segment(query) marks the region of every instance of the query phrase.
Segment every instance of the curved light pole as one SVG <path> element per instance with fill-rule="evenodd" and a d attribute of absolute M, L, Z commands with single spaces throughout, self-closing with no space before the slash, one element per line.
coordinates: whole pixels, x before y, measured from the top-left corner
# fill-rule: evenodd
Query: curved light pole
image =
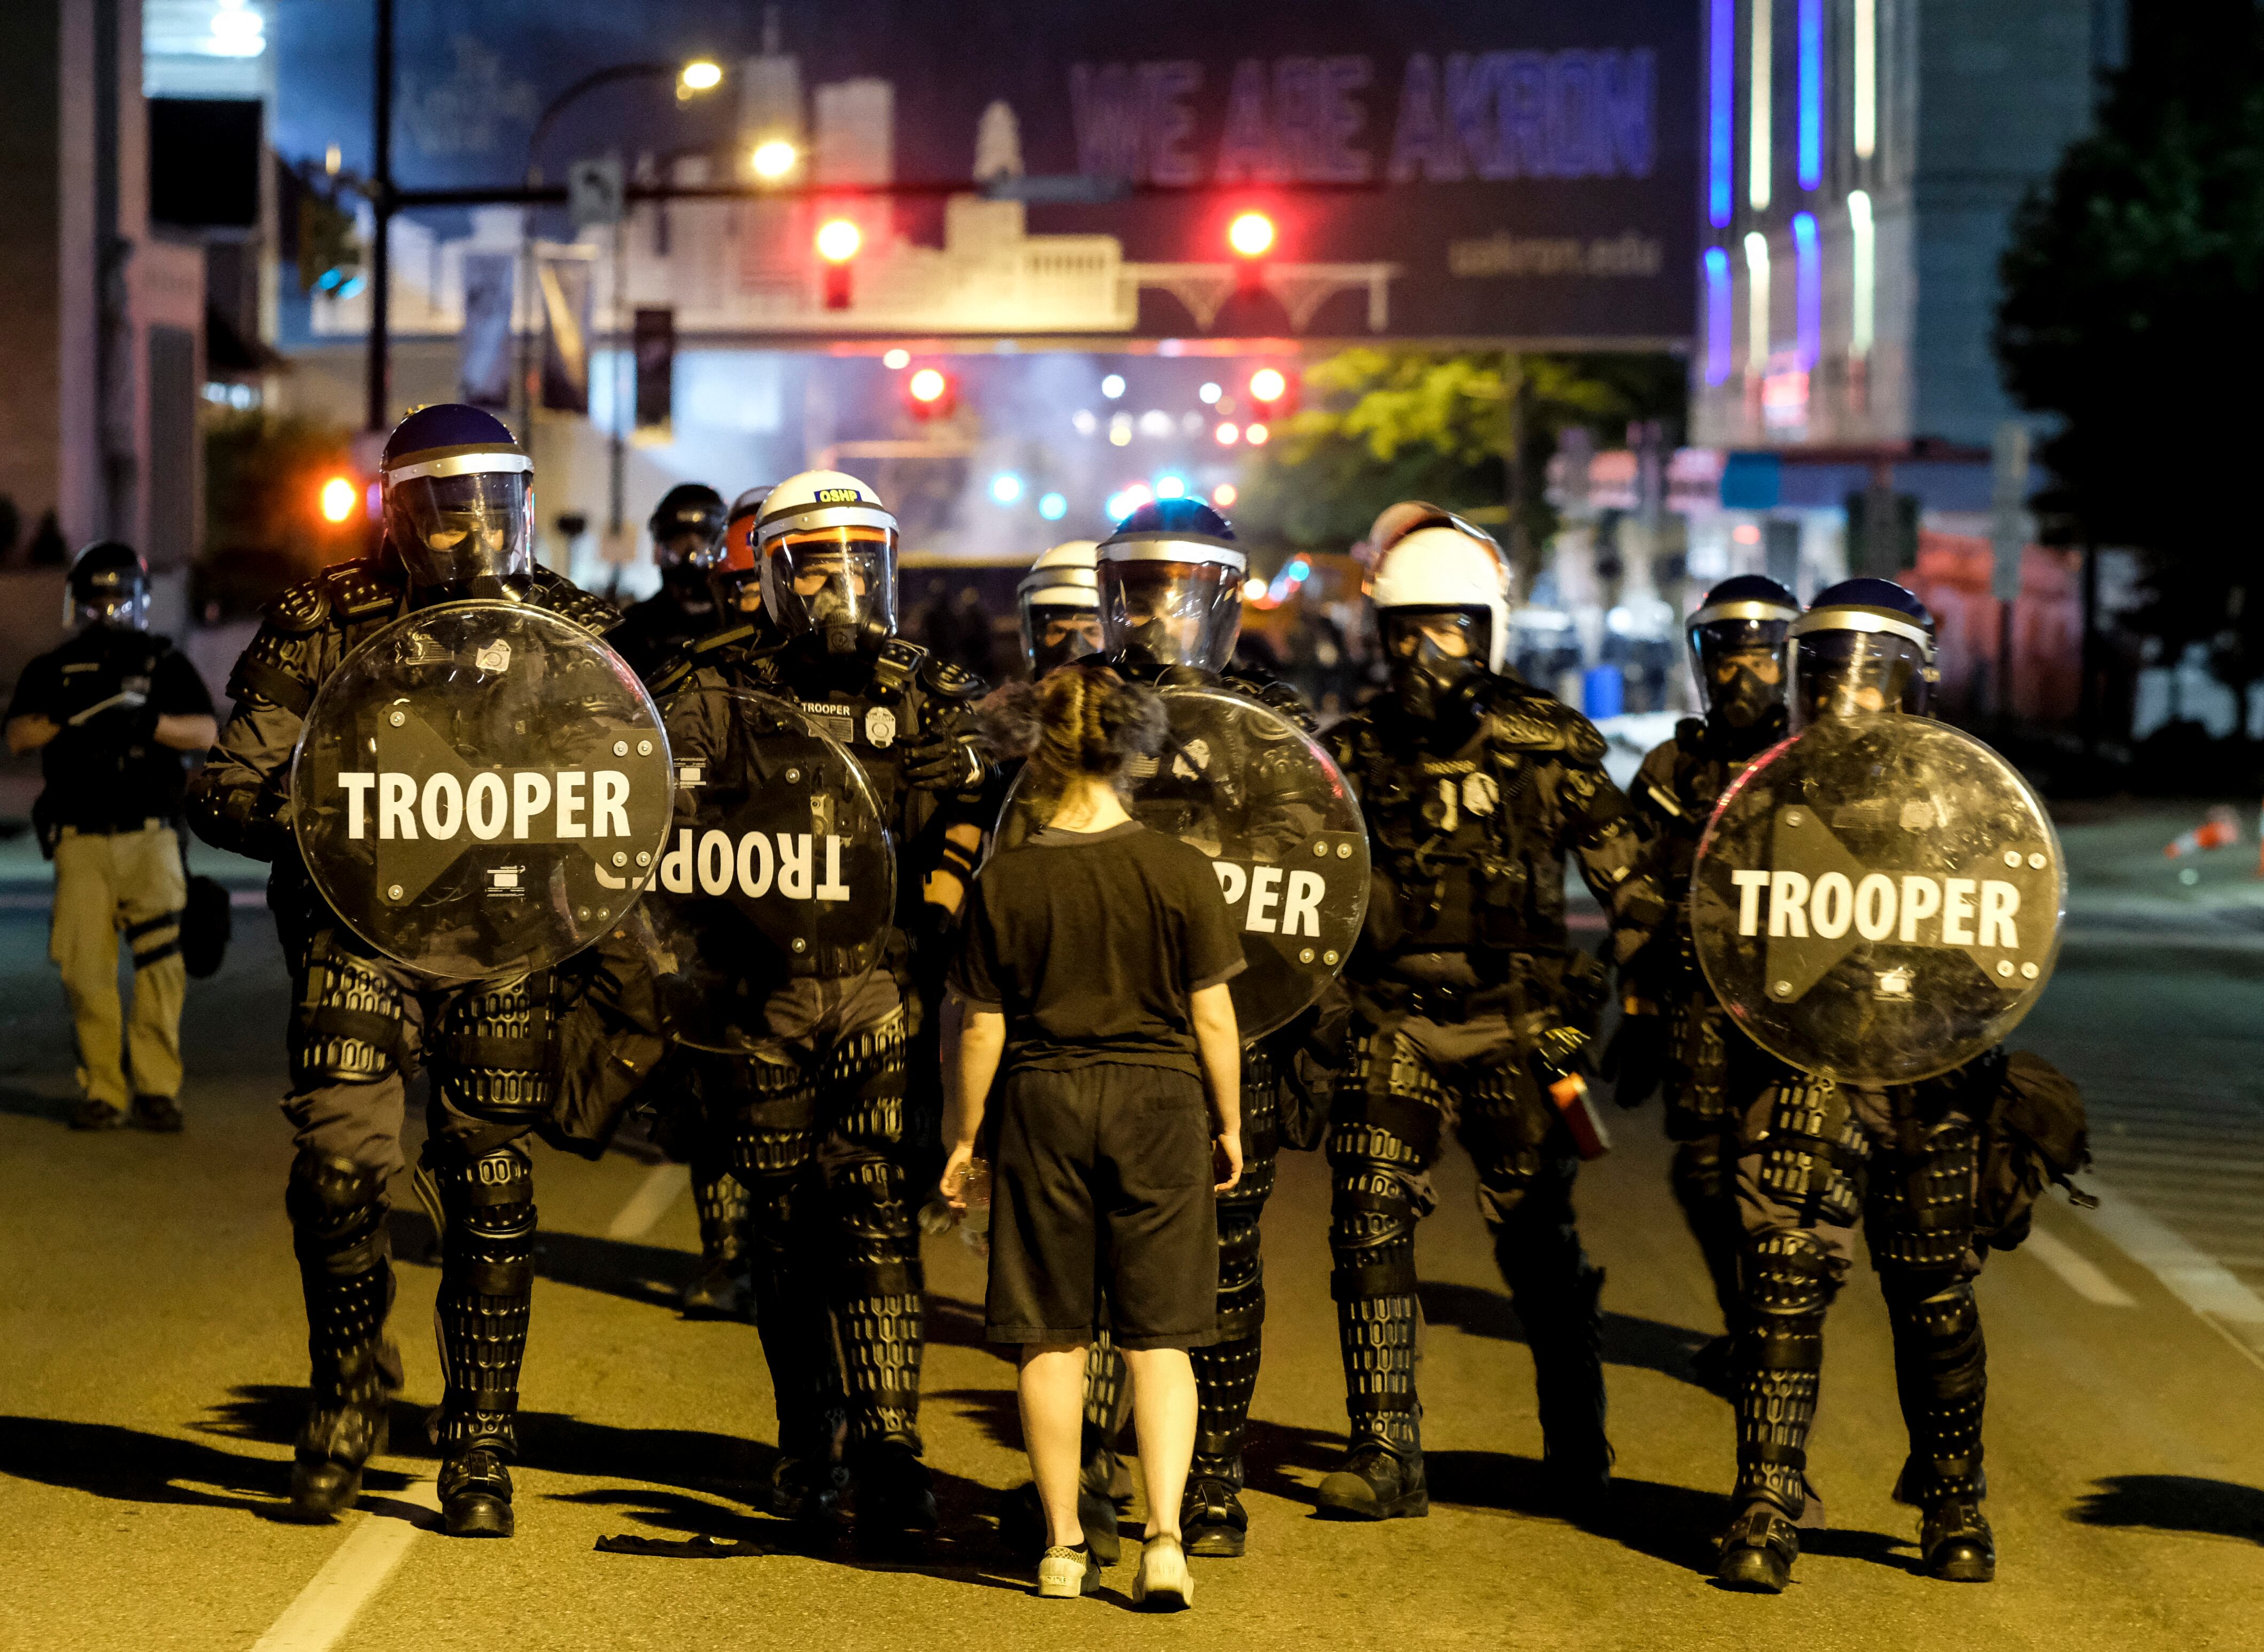
<path fill-rule="evenodd" d="M 629 80 L 671 78 L 677 82 L 679 102 L 720 86 L 722 70 L 710 60 L 696 59 L 681 66 L 655 62 L 614 65 L 584 76 L 551 99 L 538 117 L 528 141 L 523 181 L 531 190 L 542 183 L 538 157 L 541 146 L 555 118 L 579 98 L 600 86 Z M 523 211 L 520 277 L 529 311 L 528 328 L 519 339 L 518 380 L 521 440 L 531 442 L 532 416 L 536 401 L 532 356 L 540 303 L 534 266 L 533 206 Z"/>

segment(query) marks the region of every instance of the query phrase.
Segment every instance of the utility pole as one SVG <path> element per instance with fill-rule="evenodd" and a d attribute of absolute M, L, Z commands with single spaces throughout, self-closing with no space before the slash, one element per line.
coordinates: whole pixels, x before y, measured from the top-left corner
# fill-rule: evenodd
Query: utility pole
<path fill-rule="evenodd" d="M 393 0 L 375 0 L 373 179 L 370 194 L 373 216 L 370 278 L 370 309 L 366 388 L 366 429 L 374 432 L 385 430 L 389 423 L 389 288 L 388 229 L 395 202 L 390 164 L 395 36 Z"/>

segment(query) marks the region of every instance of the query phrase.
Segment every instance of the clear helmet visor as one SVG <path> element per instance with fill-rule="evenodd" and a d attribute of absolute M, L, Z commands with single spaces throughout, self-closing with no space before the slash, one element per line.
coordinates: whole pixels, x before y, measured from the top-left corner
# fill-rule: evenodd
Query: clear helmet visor
<path fill-rule="evenodd" d="M 1240 630 L 1242 570 L 1220 562 L 1163 560 L 1103 561 L 1099 569 L 1101 632 L 1110 655 L 1161 665 L 1184 665 L 1215 672 L 1223 671 L 1231 659 Z"/>
<path fill-rule="evenodd" d="M 1024 601 L 1020 607 L 1024 655 L 1034 676 L 1041 676 L 1060 665 L 1101 651 L 1102 628 L 1098 607 L 1091 604 L 1063 605 Z"/>
<path fill-rule="evenodd" d="M 1700 699 L 1707 712 L 1738 727 L 1749 727 L 1761 721 L 1773 707 L 1785 704 L 1784 642 L 1789 627 L 1789 620 L 1731 619 L 1692 627 L 1687 638 Z"/>
<path fill-rule="evenodd" d="M 700 531 L 678 529 L 655 540 L 654 547 L 656 563 L 665 572 L 689 567 L 698 568 L 706 559 L 715 540 L 713 537 Z"/>
<path fill-rule="evenodd" d="M 1886 633 L 1850 630 L 1821 630 L 1796 637 L 1789 651 L 1791 671 L 1789 701 L 1792 726 L 1796 732 L 1825 718 L 1845 718 L 1892 712 L 1922 714 L 1928 709 L 1931 670 L 1924 648 L 1912 640 Z"/>
<path fill-rule="evenodd" d="M 108 627 L 116 629 L 147 630 L 149 600 L 146 589 L 135 588 L 112 593 L 100 593 L 85 599 L 72 598 L 69 603 L 69 623 L 78 627 Z"/>
<path fill-rule="evenodd" d="M 765 549 L 762 596 L 785 635 L 824 635 L 831 646 L 853 647 L 863 634 L 893 634 L 896 627 L 896 534 L 868 525 L 848 525 L 786 533 L 771 540 Z"/>
<path fill-rule="evenodd" d="M 387 533 L 417 585 L 450 587 L 476 580 L 528 576 L 534 569 L 532 474 L 522 470 L 419 476 L 387 485 L 384 505 Z"/>

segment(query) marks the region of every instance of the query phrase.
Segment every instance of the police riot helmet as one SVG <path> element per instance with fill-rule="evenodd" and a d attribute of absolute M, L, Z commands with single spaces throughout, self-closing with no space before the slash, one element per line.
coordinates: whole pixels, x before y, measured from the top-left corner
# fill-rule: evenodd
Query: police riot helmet
<path fill-rule="evenodd" d="M 133 547 L 117 540 L 103 540 L 84 547 L 74 560 L 66 582 L 65 623 L 68 627 L 100 625 L 126 629 L 147 629 L 150 583 L 146 562 Z"/>
<path fill-rule="evenodd" d="M 1135 665 L 1186 666 L 1215 673 L 1223 671 L 1232 656 L 1240 630 L 1242 591 L 1248 562 L 1226 519 L 1198 498 L 1154 500 L 1134 510 L 1096 549 L 1096 584 L 1104 650 Z"/>
<path fill-rule="evenodd" d="M 1796 598 L 1781 583 L 1765 576 L 1746 574 L 1723 580 L 1709 590 L 1687 623 L 1686 636 L 1697 688 L 1706 714 L 1737 730 L 1752 729 L 1772 721 L 1785 702 L 1783 645 L 1789 627 L 1801 613 Z"/>
<path fill-rule="evenodd" d="M 818 638 L 828 654 L 846 654 L 896 634 L 898 524 L 871 486 L 845 473 L 816 469 L 792 476 L 774 486 L 763 503 L 754 527 L 764 606 L 784 636 Z"/>
<path fill-rule="evenodd" d="M 1019 584 L 1017 597 L 1025 660 L 1033 677 L 1041 677 L 1055 668 L 1099 651 L 1100 631 L 1096 562 L 1098 545 L 1092 540 L 1073 540 L 1058 544 L 1041 554 Z"/>
<path fill-rule="evenodd" d="M 738 620 L 753 620 L 763 614 L 761 558 L 757 549 L 756 527 L 764 504 L 774 485 L 766 483 L 743 491 L 729 505 L 723 531 L 699 558 L 718 611 Z"/>
<path fill-rule="evenodd" d="M 532 462 L 501 422 L 490 414 L 466 404 L 443 403 L 419 409 L 396 424 L 382 453 L 381 474 L 386 538 L 416 586 L 453 591 L 533 574 L 534 562 Z"/>
<path fill-rule="evenodd" d="M 1937 679 L 1934 620 L 1918 597 L 1893 581 L 1861 576 L 1830 586 L 1789 627 L 1789 707 L 1796 732 L 1823 718 L 1890 712 L 1925 714 L 1930 702 L 1930 685 Z"/>
<path fill-rule="evenodd" d="M 1378 552 L 1368 585 L 1392 686 L 1403 709 L 1422 720 L 1436 719 L 1475 692 L 1484 675 L 1501 670 L 1507 656 L 1512 605 L 1508 562 L 1492 536 L 1451 513 L 1433 509 L 1419 516 L 1387 510 L 1370 540 Z"/>
<path fill-rule="evenodd" d="M 680 596 L 705 601 L 707 594 L 701 561 L 722 538 L 728 518 L 722 495 L 704 483 L 685 482 L 671 488 L 662 498 L 649 521 L 655 558 L 665 586 Z"/>

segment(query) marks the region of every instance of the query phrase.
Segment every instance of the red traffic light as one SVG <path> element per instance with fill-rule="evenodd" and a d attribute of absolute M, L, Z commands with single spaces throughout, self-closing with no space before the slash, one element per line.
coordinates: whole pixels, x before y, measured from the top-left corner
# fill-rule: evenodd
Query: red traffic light
<path fill-rule="evenodd" d="M 1287 393 L 1288 382 L 1284 374 L 1276 368 L 1266 366 L 1254 371 L 1248 382 L 1248 392 L 1252 402 L 1268 407 L 1279 402 Z"/>
<path fill-rule="evenodd" d="M 1272 219 L 1263 212 L 1249 211 L 1237 215 L 1228 226 L 1227 239 L 1230 250 L 1240 257 L 1252 259 L 1263 257 L 1273 250 L 1276 238 L 1275 226 Z"/>
<path fill-rule="evenodd" d="M 815 236 L 815 246 L 819 257 L 830 264 L 843 264 L 855 257 L 861 248 L 862 235 L 860 228 L 853 220 L 844 217 L 829 220 L 820 226 Z"/>
<path fill-rule="evenodd" d="M 323 519 L 331 524 L 343 524 L 353 514 L 360 501 L 360 490 L 351 479 L 344 475 L 333 475 L 323 482 L 319 490 L 319 510 Z"/>
<path fill-rule="evenodd" d="M 955 387 L 950 375 L 934 366 L 921 367 L 909 374 L 904 381 L 904 392 L 909 408 L 915 418 L 926 419 L 947 416 L 955 408 Z"/>

